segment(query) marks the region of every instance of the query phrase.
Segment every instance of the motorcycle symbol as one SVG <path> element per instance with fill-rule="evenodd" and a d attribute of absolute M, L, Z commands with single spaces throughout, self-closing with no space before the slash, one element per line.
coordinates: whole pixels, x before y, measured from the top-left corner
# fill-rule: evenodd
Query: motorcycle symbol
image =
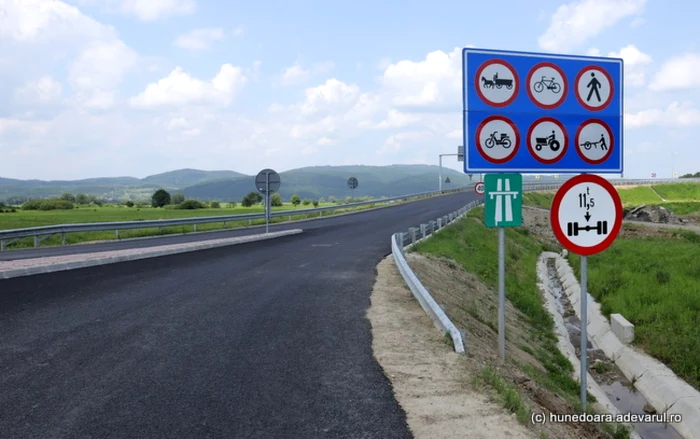
<path fill-rule="evenodd" d="M 500 145 L 507 149 L 511 147 L 512 145 L 511 139 L 509 137 L 506 133 L 501 133 L 500 138 L 496 138 L 497 131 L 494 131 L 485 142 L 485 146 L 488 148 L 492 148 L 496 145 Z"/>
<path fill-rule="evenodd" d="M 543 138 L 538 137 L 535 139 L 536 143 L 535 147 L 537 151 L 541 151 L 543 146 L 549 146 L 552 151 L 557 151 L 560 147 L 560 141 L 556 140 L 555 131 L 553 130 L 551 135 Z"/>
<path fill-rule="evenodd" d="M 549 90 L 556 94 L 558 94 L 561 90 L 561 85 L 555 81 L 555 78 L 548 79 L 544 76 L 542 76 L 542 79 L 534 84 L 534 92 L 541 93 L 545 88 Z"/>

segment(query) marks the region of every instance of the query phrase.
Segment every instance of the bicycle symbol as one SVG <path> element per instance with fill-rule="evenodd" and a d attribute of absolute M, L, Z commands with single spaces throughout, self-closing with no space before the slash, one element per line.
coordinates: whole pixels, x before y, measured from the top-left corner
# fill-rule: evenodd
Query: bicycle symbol
<path fill-rule="evenodd" d="M 561 90 L 561 85 L 555 81 L 555 77 L 551 77 L 551 79 L 546 79 L 546 76 L 542 76 L 542 79 L 534 84 L 534 92 L 540 93 L 546 89 L 551 91 L 557 95 Z"/>
<path fill-rule="evenodd" d="M 485 142 L 485 146 L 488 148 L 492 148 L 496 145 L 500 145 L 507 149 L 511 147 L 512 145 L 511 139 L 509 137 L 506 133 L 501 133 L 500 138 L 496 138 L 497 131 L 494 131 Z"/>

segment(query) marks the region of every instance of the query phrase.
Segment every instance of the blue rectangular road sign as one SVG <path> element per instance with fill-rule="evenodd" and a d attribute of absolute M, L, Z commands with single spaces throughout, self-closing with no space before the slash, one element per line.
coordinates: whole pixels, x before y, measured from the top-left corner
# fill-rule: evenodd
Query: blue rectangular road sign
<path fill-rule="evenodd" d="M 463 130 L 465 150 L 464 172 L 472 173 L 623 173 L 623 60 L 615 58 L 558 55 L 478 49 L 463 49 Z"/>

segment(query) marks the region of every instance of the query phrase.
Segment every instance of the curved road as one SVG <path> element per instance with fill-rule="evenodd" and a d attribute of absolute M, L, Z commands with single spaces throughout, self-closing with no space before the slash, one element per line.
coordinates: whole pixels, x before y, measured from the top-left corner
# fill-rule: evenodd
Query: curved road
<path fill-rule="evenodd" d="M 462 192 L 372 211 L 304 223 L 305 233 L 273 240 L 77 270 L 0 281 L 0 436 L 16 438 L 124 438 L 411 438 L 403 412 L 372 353 L 370 325 L 365 316 L 375 275 L 375 266 L 390 250 L 390 235 L 455 210 L 477 197 L 473 192 Z"/>

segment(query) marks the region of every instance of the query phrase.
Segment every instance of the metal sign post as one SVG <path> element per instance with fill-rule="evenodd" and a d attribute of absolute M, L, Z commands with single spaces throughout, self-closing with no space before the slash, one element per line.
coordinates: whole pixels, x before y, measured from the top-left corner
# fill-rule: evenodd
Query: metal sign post
<path fill-rule="evenodd" d="M 255 179 L 256 189 L 262 194 L 263 194 L 265 206 L 265 220 L 266 234 L 269 233 L 269 223 L 271 216 L 271 196 L 278 191 L 281 185 L 281 180 L 278 173 L 271 169 L 264 169 L 258 173 Z"/>
<path fill-rule="evenodd" d="M 608 180 L 593 174 L 581 174 L 566 181 L 557 192 L 553 198 L 550 216 L 550 220 L 554 234 L 562 246 L 573 253 L 580 255 L 580 288 L 581 292 L 580 305 L 581 331 L 580 346 L 580 386 L 580 395 L 582 407 L 585 411 L 587 404 L 587 384 L 588 362 L 587 354 L 588 342 L 587 328 L 588 324 L 587 310 L 588 306 L 587 269 L 587 257 L 603 251 L 612 244 L 621 229 L 623 212 L 622 205 L 618 192 Z"/>
<path fill-rule="evenodd" d="M 499 275 L 498 288 L 499 301 L 498 320 L 499 355 L 501 362 L 505 361 L 505 227 L 516 227 L 522 225 L 522 174 L 487 174 L 484 181 L 485 201 L 485 226 L 498 229 L 498 271 Z"/>

